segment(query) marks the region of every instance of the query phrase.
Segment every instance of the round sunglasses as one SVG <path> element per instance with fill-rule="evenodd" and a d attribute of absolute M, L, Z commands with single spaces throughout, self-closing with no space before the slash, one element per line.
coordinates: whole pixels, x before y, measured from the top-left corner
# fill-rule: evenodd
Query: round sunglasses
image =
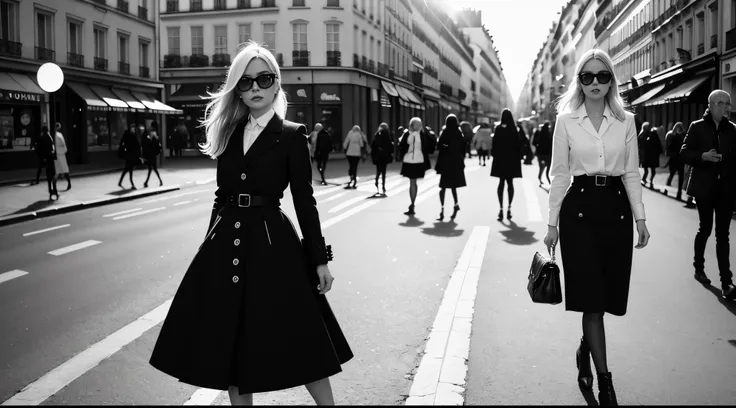
<path fill-rule="evenodd" d="M 276 78 L 277 78 L 276 74 L 270 73 L 258 75 L 255 79 L 243 76 L 238 82 L 237 87 L 239 91 L 244 92 L 250 90 L 253 86 L 254 82 L 258 84 L 259 88 L 263 89 L 267 89 L 271 87 L 274 83 Z"/>
<path fill-rule="evenodd" d="M 588 72 L 583 72 L 578 75 L 581 83 L 586 86 L 592 84 L 594 78 L 596 78 L 599 84 L 606 84 L 610 82 L 613 76 L 613 74 L 609 71 L 601 71 L 595 74 Z"/>

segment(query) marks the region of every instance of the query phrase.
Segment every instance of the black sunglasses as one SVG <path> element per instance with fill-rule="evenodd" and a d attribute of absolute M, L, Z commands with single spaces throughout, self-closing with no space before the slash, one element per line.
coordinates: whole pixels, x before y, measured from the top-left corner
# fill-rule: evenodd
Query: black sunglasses
<path fill-rule="evenodd" d="M 258 75 L 255 79 L 248 77 L 242 77 L 238 82 L 237 87 L 239 91 L 244 92 L 250 90 L 252 87 L 255 81 L 261 89 L 267 89 L 271 87 L 274 83 L 276 78 L 277 78 L 276 74 L 270 73 Z"/>
<path fill-rule="evenodd" d="M 601 71 L 595 74 L 588 72 L 583 72 L 578 75 L 581 83 L 586 86 L 592 84 L 594 78 L 596 78 L 599 84 L 606 84 L 610 82 L 613 76 L 613 74 L 609 71 Z"/>

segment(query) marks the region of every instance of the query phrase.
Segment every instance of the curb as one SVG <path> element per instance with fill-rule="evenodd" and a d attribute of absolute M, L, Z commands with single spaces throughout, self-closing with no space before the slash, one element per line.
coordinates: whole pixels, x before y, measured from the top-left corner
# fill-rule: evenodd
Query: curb
<path fill-rule="evenodd" d="M 117 203 L 169 192 L 173 191 L 180 190 L 180 185 L 161 187 L 160 190 L 148 191 L 137 194 L 117 197 L 96 199 L 83 202 L 75 203 L 59 207 L 54 207 L 33 212 L 14 215 L 4 217 L 0 217 L 0 227 L 23 222 L 39 218 L 43 218 L 100 206 L 104 205 Z"/>
<path fill-rule="evenodd" d="M 74 178 L 82 178 L 87 176 L 91 176 L 117 172 L 121 172 L 121 168 L 116 168 L 112 169 L 108 169 L 92 170 L 84 172 L 73 173 Z M 0 187 L 3 187 L 17 184 L 26 183 L 30 183 L 36 180 L 34 178 L 27 179 L 3 180 L 0 180 Z M 42 174 L 40 184 L 45 184 L 45 174 L 46 173 Z"/>

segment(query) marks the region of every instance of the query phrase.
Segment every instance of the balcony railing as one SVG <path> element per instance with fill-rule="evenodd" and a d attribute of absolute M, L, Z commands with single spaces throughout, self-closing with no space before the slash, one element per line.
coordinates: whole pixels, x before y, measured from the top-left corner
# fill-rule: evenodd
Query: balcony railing
<path fill-rule="evenodd" d="M 181 67 L 181 56 L 177 54 L 167 54 L 165 55 L 164 56 L 164 62 L 163 67 L 166 68 L 177 68 Z"/>
<path fill-rule="evenodd" d="M 422 82 L 423 74 L 421 71 L 411 71 L 411 75 L 412 83 L 417 86 L 422 86 Z"/>
<path fill-rule="evenodd" d="M 310 65 L 310 52 L 306 50 L 294 50 L 292 52 L 293 66 L 297 66 L 304 67 Z"/>
<path fill-rule="evenodd" d="M 357 54 L 353 54 L 353 67 L 356 68 L 360 68 L 360 59 L 358 55 Z"/>
<path fill-rule="evenodd" d="M 326 65 L 329 66 L 341 66 L 341 52 L 339 51 L 327 51 L 326 58 Z"/>
<path fill-rule="evenodd" d="M 710 48 L 716 48 L 718 43 L 718 36 L 719 35 L 715 34 L 711 36 L 710 41 Z"/>
<path fill-rule="evenodd" d="M 190 4 L 190 11 L 194 12 L 198 12 L 203 10 L 202 4 L 202 0 L 192 0 Z"/>
<path fill-rule="evenodd" d="M 726 32 L 726 40 L 725 51 L 728 51 L 734 48 L 736 48 L 736 28 L 735 28 Z"/>
<path fill-rule="evenodd" d="M 441 83 L 440 86 L 440 92 L 446 95 L 451 96 L 452 96 L 453 92 L 453 88 L 451 85 L 443 83 Z"/>
<path fill-rule="evenodd" d="M 35 57 L 37 60 L 50 61 L 54 61 L 55 51 L 50 49 L 48 49 L 36 46 L 35 49 Z"/>
<path fill-rule="evenodd" d="M 139 66 L 139 76 L 143 78 L 149 78 L 150 76 L 150 74 L 149 67 L 141 66 Z"/>
<path fill-rule="evenodd" d="M 85 55 L 68 52 L 67 55 L 68 64 L 72 66 L 80 67 L 84 67 L 84 56 Z"/>
<path fill-rule="evenodd" d="M 340 1 L 338 0 L 327 0 L 326 6 L 329 7 L 340 7 Z"/>
<path fill-rule="evenodd" d="M 363 56 L 361 58 L 361 64 L 360 68 L 367 71 L 368 69 L 368 61 L 367 57 Z"/>
<path fill-rule="evenodd" d="M 251 8 L 251 0 L 238 0 L 238 2 L 237 7 L 240 9 L 244 9 Z"/>
<path fill-rule="evenodd" d="M 213 54 L 212 62 L 212 66 L 215 67 L 224 67 L 229 65 L 230 63 L 230 54 L 226 53 L 217 53 Z"/>
<path fill-rule="evenodd" d="M 128 1 L 122 0 L 117 0 L 117 9 L 126 13 L 129 11 L 129 5 Z"/>
<path fill-rule="evenodd" d="M 148 18 L 148 9 L 144 7 L 140 6 L 138 6 L 138 17 L 142 19 L 147 20 Z"/>
<path fill-rule="evenodd" d="M 367 68 L 368 72 L 375 73 L 375 63 L 373 60 L 369 59 Z"/>
<path fill-rule="evenodd" d="M 276 7 L 275 0 L 262 0 L 262 7 Z"/>
<path fill-rule="evenodd" d="M 103 71 L 107 71 L 108 69 L 108 60 L 104 58 L 96 57 L 94 57 L 94 69 L 96 70 Z"/>
<path fill-rule="evenodd" d="M 119 61 L 118 70 L 119 73 L 122 74 L 126 75 L 130 75 L 130 67 L 129 63 L 125 62 Z"/>
<path fill-rule="evenodd" d="M 21 57 L 22 53 L 22 43 L 18 42 L 8 41 L 0 38 L 0 55 L 3 55 L 17 57 Z"/>
<path fill-rule="evenodd" d="M 384 64 L 379 62 L 377 65 L 377 74 L 384 77 L 388 77 L 388 66 Z"/>
<path fill-rule="evenodd" d="M 295 7 L 306 7 L 305 0 L 293 0 L 293 2 L 292 6 Z"/>
<path fill-rule="evenodd" d="M 704 48 L 704 43 L 700 43 L 698 46 L 697 50 L 697 54 L 699 55 L 703 54 L 705 49 Z"/>
<path fill-rule="evenodd" d="M 209 66 L 209 57 L 208 55 L 200 54 L 192 54 L 189 59 L 189 67 L 205 67 Z"/>

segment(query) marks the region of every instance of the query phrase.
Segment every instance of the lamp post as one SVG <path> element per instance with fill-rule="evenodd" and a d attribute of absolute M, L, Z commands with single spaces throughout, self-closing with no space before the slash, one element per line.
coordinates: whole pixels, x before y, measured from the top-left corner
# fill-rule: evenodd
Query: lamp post
<path fill-rule="evenodd" d="M 52 62 L 48 62 L 39 67 L 37 74 L 37 81 L 40 87 L 46 92 L 50 94 L 49 124 L 49 131 L 53 141 L 55 139 L 56 116 L 55 107 L 55 92 L 58 91 L 63 84 L 64 80 L 64 76 L 63 72 L 59 66 Z"/>

